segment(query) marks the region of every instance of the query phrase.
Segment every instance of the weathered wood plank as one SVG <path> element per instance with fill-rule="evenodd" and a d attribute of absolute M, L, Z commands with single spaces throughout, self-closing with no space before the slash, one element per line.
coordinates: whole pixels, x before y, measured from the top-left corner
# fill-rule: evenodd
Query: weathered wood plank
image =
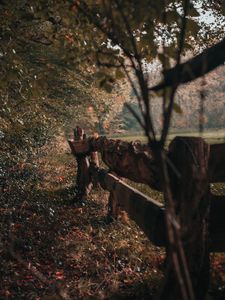
<path fill-rule="evenodd" d="M 164 215 L 164 206 L 160 203 L 148 197 L 122 181 L 116 176 L 109 173 L 105 170 L 96 169 L 92 175 L 96 180 L 100 183 L 101 187 L 111 192 L 111 196 L 118 202 L 122 209 L 124 209 L 129 215 L 145 233 L 151 241 L 154 244 L 158 246 L 166 246 Z M 210 197 L 211 205 L 209 219 L 209 229 L 210 251 L 213 252 L 218 252 L 225 251 L 225 200 L 225 196 L 217 196 L 211 195 Z M 113 210 L 113 215 L 115 218 L 115 213 Z M 113 205 L 117 205 L 110 203 Z M 146 223 L 150 222 L 150 224 Z"/>
<path fill-rule="evenodd" d="M 98 177 L 101 187 L 111 192 L 119 205 L 121 209 L 126 211 L 131 219 L 135 221 L 136 223 L 144 232 L 151 241 L 154 244 L 158 246 L 165 246 L 166 242 L 165 226 L 164 221 L 164 205 L 154 200 L 128 185 L 115 176 L 102 170 L 98 171 Z"/>
<path fill-rule="evenodd" d="M 79 196 L 87 195 L 91 181 L 88 154 L 91 158 L 91 165 L 95 168 L 99 166 L 97 152 L 101 152 L 103 161 L 116 173 L 120 176 L 125 177 L 134 181 L 147 184 L 156 189 L 161 190 L 158 165 L 147 145 L 143 145 L 140 143 L 127 143 L 127 142 L 111 140 L 104 137 L 84 139 L 84 133 L 78 126 L 75 131 L 75 139 L 68 141 L 72 151 L 77 160 L 78 166 L 77 187 Z M 164 223 L 164 207 L 158 202 L 150 198 L 129 186 L 114 175 L 102 171 L 92 177 L 92 181 L 95 179 L 100 182 L 101 186 L 111 192 L 114 200 L 118 202 L 119 204 L 139 226 L 143 230 L 153 243 L 159 246 L 165 246 L 166 242 Z M 225 220 L 224 216 L 225 208 L 225 201 L 224 197 L 210 196 L 211 202 L 209 235 L 210 237 L 210 251 L 225 251 L 224 232 L 225 234 Z M 210 145 L 209 168 L 209 182 L 218 182 L 225 181 L 225 144 Z M 187 165 L 187 157 L 189 157 L 190 162 L 197 171 L 193 179 L 193 174 L 185 177 L 187 177 L 185 185 L 187 190 L 193 190 L 193 181 L 199 182 L 199 166 L 196 160 L 196 153 L 194 153 L 187 141 L 196 139 L 179 137 L 180 147 L 176 149 L 179 154 L 184 145 L 186 150 L 184 157 L 180 159 L 178 170 L 180 173 Z M 185 223 L 199 205 L 198 201 L 193 202 L 193 196 L 192 199 L 193 209 L 187 209 L 187 203 L 178 204 L 180 210 L 184 212 L 183 216 Z M 198 192 L 198 199 L 202 199 L 205 193 L 200 184 L 197 188 Z M 172 179 L 176 174 L 171 174 Z M 182 195 L 186 194 L 182 190 Z M 177 194 L 175 198 L 179 198 Z"/>
<path fill-rule="evenodd" d="M 91 181 L 90 174 L 89 170 L 90 164 L 87 154 L 87 149 L 85 148 L 87 144 L 85 139 L 86 137 L 83 130 L 78 126 L 74 129 L 74 139 L 72 140 L 68 140 L 68 142 L 72 152 L 76 158 L 77 164 L 77 168 L 76 189 L 76 197 L 79 199 L 85 198 L 88 194 L 90 192 L 91 186 Z"/>
<path fill-rule="evenodd" d="M 173 199 L 175 204 L 177 217 L 181 226 L 181 235 L 188 268 L 195 296 L 197 300 L 205 299 L 209 282 L 209 258 L 208 235 L 208 226 L 209 202 L 208 191 L 209 193 L 208 172 L 208 163 L 210 150 L 209 146 L 203 139 L 195 137 L 176 137 L 169 146 L 169 154 L 171 161 L 176 169 L 176 173 L 171 168 L 171 180 Z M 179 295 L 179 285 L 173 284 L 169 287 L 167 299 L 181 299 L 181 294 Z M 171 284 L 177 276 L 171 273 Z"/>
<path fill-rule="evenodd" d="M 156 189 L 160 189 L 160 182 L 158 174 L 158 166 L 152 152 L 147 145 L 144 145 L 140 143 L 130 143 L 119 140 L 112 140 L 101 137 L 97 139 L 89 139 L 91 147 L 95 150 L 101 153 L 103 162 L 114 172 L 119 176 L 127 178 L 136 182 L 144 183 Z"/>
<path fill-rule="evenodd" d="M 211 202 L 210 213 L 209 221 L 210 239 L 210 250 L 213 252 L 225 252 L 225 196 L 220 196 L 212 195 L 211 193 L 210 198 Z"/>
<path fill-rule="evenodd" d="M 215 144 L 210 146 L 209 168 L 209 181 L 213 183 L 218 182 L 225 182 L 225 143 L 221 144 Z"/>
<path fill-rule="evenodd" d="M 156 160 L 153 156 L 152 152 L 148 146 L 140 143 L 141 142 L 130 142 L 130 143 L 119 140 L 106 139 L 106 137 L 93 137 L 85 140 L 79 141 L 69 141 L 73 150 L 71 151 L 75 154 L 81 153 L 100 152 L 103 162 L 114 172 L 118 174 L 118 176 L 124 177 L 136 182 L 147 184 L 153 188 L 157 190 L 161 190 L 161 184 L 159 174 L 158 164 Z"/>
<path fill-rule="evenodd" d="M 108 139 L 105 137 L 91 138 L 79 140 L 68 140 L 69 144 L 74 155 L 93 152 L 100 152 L 104 163 L 113 171 L 122 177 L 127 178 L 136 182 L 147 184 L 151 187 L 157 190 L 162 190 L 162 186 L 159 173 L 160 173 L 158 164 L 151 151 L 147 145 L 144 145 L 138 142 L 130 142 L 130 143 L 119 140 Z M 209 168 L 209 182 L 225 182 L 225 143 L 223 144 L 210 145 Z"/>

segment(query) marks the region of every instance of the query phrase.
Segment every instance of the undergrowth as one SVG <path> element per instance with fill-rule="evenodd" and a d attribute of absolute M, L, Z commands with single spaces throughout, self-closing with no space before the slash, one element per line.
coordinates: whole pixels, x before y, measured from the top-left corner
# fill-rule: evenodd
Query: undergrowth
<path fill-rule="evenodd" d="M 75 181 L 76 167 L 75 160 L 71 155 L 65 140 L 56 140 L 56 143 L 42 149 L 33 164 L 36 166 L 33 170 L 30 165 L 23 164 L 18 166 L 18 170 L 14 170 L 14 176 L 17 171 L 20 177 L 29 169 L 24 181 L 22 190 L 20 185 L 12 184 L 8 181 L 4 188 L 1 198 L 0 219 L 1 242 L 0 247 L 1 260 L 0 273 L 0 299 L 33 299 L 37 300 L 72 299 L 152 299 L 156 293 L 163 279 L 165 253 L 163 249 L 153 246 L 150 242 L 134 223 L 128 219 L 122 219 L 108 224 L 106 220 L 108 194 L 100 189 L 92 192 L 88 199 L 81 201 L 75 201 Z M 223 299 L 225 280 L 225 254 L 212 254 L 212 270 L 211 299 Z M 162 200 L 162 196 L 140 185 L 133 185 L 156 200 Z M 218 189 L 225 189 L 219 185 Z"/>

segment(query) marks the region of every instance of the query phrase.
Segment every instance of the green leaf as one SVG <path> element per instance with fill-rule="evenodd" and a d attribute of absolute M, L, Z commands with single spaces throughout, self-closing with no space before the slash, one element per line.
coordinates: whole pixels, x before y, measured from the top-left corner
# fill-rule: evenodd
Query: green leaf
<path fill-rule="evenodd" d="M 178 23 L 180 21 L 181 17 L 178 13 L 178 12 L 174 10 L 172 11 L 168 11 L 166 14 L 166 21 L 169 23 Z"/>
<path fill-rule="evenodd" d="M 190 4 L 189 10 L 188 11 L 188 15 L 192 17 L 198 17 L 200 15 L 196 8 L 195 8 L 193 4 Z"/>
<path fill-rule="evenodd" d="M 124 78 L 125 75 L 124 74 L 122 71 L 123 70 L 117 69 L 115 73 L 115 75 L 116 79 L 120 79 Z"/>
<path fill-rule="evenodd" d="M 103 88 L 107 93 L 111 93 L 113 88 L 113 85 L 109 84 L 110 83 L 106 83 L 102 86 Z"/>
<path fill-rule="evenodd" d="M 181 114 L 183 114 L 183 112 L 180 106 L 176 103 L 173 104 L 173 109 L 176 113 Z"/>
<path fill-rule="evenodd" d="M 221 12 L 224 16 L 225 14 L 225 3 L 223 3 L 221 7 Z"/>
<path fill-rule="evenodd" d="M 188 33 L 193 36 L 195 37 L 198 33 L 200 29 L 201 28 L 197 22 L 198 21 L 191 20 L 193 19 L 188 19 L 187 22 L 187 33 Z"/>

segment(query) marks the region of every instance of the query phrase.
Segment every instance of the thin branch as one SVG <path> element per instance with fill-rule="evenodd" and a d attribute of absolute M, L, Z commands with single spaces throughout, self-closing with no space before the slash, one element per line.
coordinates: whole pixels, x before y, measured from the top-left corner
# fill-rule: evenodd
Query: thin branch
<path fill-rule="evenodd" d="M 128 49 L 122 45 L 122 44 L 118 39 L 113 32 L 109 31 L 106 30 L 100 23 L 91 13 L 87 6 L 86 5 L 85 9 L 81 7 L 81 0 L 78 4 L 76 1 L 75 5 L 79 11 L 91 21 L 103 34 L 111 40 L 114 44 L 119 46 L 127 57 L 131 58 L 132 56 L 132 55 Z M 83 0 L 82 3 L 83 4 L 84 4 Z"/>
<path fill-rule="evenodd" d="M 118 7 L 118 11 L 119 11 L 121 16 L 129 35 L 133 49 L 134 52 L 134 56 L 137 62 L 139 68 L 135 68 L 136 75 L 138 79 L 139 83 L 141 89 L 145 107 L 145 113 L 143 113 L 143 116 L 145 120 L 146 126 L 146 127 L 151 131 L 147 133 L 147 131 L 146 131 L 149 142 L 150 143 L 156 139 L 151 117 L 150 116 L 149 94 L 149 93 L 145 91 L 148 91 L 147 81 L 145 79 L 143 69 L 141 56 L 138 52 L 136 41 L 134 37 L 133 32 L 131 28 L 127 18 L 119 1 L 115 0 L 116 3 Z"/>
<path fill-rule="evenodd" d="M 115 2 L 118 8 L 119 13 L 120 11 L 121 16 L 126 28 L 129 35 L 129 39 L 130 38 L 134 53 L 134 58 L 135 56 L 136 60 L 139 60 L 140 57 L 138 51 L 137 46 L 132 30 L 125 14 L 124 13 L 123 8 L 121 6 L 119 1 L 117 0 L 115 0 Z"/>
<path fill-rule="evenodd" d="M 183 50 L 185 38 L 185 34 L 187 23 L 187 16 L 189 5 L 190 0 L 185 0 L 184 5 L 184 12 L 180 36 L 178 52 L 177 53 L 177 61 L 175 69 L 176 69 L 175 79 L 172 86 L 172 90 L 170 94 L 169 105 L 164 114 L 164 121 L 163 128 L 161 136 L 161 141 L 164 145 L 167 137 L 170 125 L 172 113 L 174 102 L 175 94 L 179 83 L 179 79 L 178 79 L 180 75 L 178 68 L 180 64 L 182 50 Z"/>
<path fill-rule="evenodd" d="M 125 47 L 121 41 L 119 41 L 117 36 L 115 36 L 115 28 L 116 28 L 114 20 L 112 11 L 114 10 L 112 9 L 106 11 L 106 12 L 112 24 L 114 31 L 109 31 L 104 28 L 93 16 L 87 6 L 86 5 L 85 9 L 81 7 L 81 4 L 76 3 L 77 8 L 94 23 L 97 28 L 109 38 L 112 42 L 120 47 L 124 54 L 130 61 L 139 81 L 144 101 L 145 108 L 146 108 L 144 113 L 143 111 L 143 116 L 145 120 L 147 126 L 145 128 L 145 132 L 149 140 L 155 140 L 155 132 L 153 126 L 152 121 L 149 114 L 149 100 L 148 87 L 143 75 L 142 64 L 139 55 L 134 56 L 130 51 L 130 50 Z M 135 64 L 134 58 L 136 58 L 137 62 L 139 66 L 138 70 Z M 147 128 L 151 130 L 148 132 Z"/>

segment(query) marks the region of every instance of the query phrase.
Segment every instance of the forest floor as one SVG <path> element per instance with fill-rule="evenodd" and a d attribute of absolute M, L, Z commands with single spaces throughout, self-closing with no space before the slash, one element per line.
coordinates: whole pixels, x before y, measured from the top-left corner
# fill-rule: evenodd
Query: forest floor
<path fill-rule="evenodd" d="M 153 246 L 145 236 L 132 221 L 125 217 L 115 222 L 108 224 L 106 220 L 108 194 L 101 190 L 93 191 L 88 199 L 84 201 L 74 201 L 75 192 L 74 187 L 76 168 L 75 160 L 71 155 L 65 140 L 61 140 L 42 150 L 33 165 L 35 168 L 35 177 L 31 171 L 31 166 L 25 163 L 18 166 L 18 176 L 26 181 L 23 187 L 15 184 L 5 186 L 2 195 L 0 211 L 0 230 L 1 234 L 0 247 L 0 299 L 31 300 L 84 299 L 152 299 L 159 287 L 163 279 L 164 263 L 165 254 L 163 249 Z M 210 299 L 225 299 L 225 254 L 211 254 L 211 279 Z"/>

